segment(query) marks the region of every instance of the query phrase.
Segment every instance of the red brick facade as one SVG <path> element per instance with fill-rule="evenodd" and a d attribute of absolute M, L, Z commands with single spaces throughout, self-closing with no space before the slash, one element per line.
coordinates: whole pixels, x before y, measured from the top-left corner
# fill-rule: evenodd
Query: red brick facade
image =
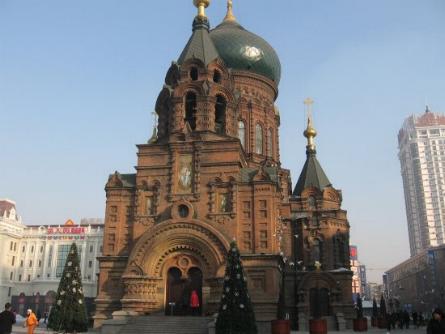
<path fill-rule="evenodd" d="M 328 289 L 331 297 L 329 316 L 341 311 L 350 318 L 351 290 L 351 276 L 348 262 L 349 228 L 345 211 L 340 209 L 341 193 L 331 187 L 323 189 L 308 188 L 299 196 L 291 196 L 290 171 L 281 168 L 278 133 L 280 117 L 274 104 L 278 91 L 277 83 L 265 77 L 248 71 L 229 70 L 221 59 L 217 59 L 206 65 L 198 59 L 190 59 L 179 65 L 173 64 L 168 71 L 163 88 L 156 103 L 156 111 L 159 116 L 157 135 L 149 144 L 138 145 L 136 174 L 112 174 L 106 185 L 107 196 L 103 255 L 100 259 L 100 273 L 96 320 L 108 317 L 116 310 L 135 311 L 142 314 L 164 312 L 168 307 L 170 295 L 168 281 L 171 268 L 176 268 L 184 281 L 188 279 L 192 268 L 197 268 L 202 274 L 202 314 L 211 314 L 217 311 L 225 268 L 225 254 L 231 240 L 236 239 L 240 248 L 257 319 L 265 321 L 275 319 L 279 312 L 289 313 L 294 322 L 310 313 L 309 299 L 312 287 Z M 321 271 L 313 268 L 315 258 L 322 263 Z"/>

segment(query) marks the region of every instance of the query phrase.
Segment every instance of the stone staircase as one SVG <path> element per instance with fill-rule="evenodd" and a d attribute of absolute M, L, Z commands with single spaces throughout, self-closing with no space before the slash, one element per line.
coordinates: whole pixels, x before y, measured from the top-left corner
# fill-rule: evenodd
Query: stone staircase
<path fill-rule="evenodd" d="M 213 321 L 213 318 L 203 317 L 190 317 L 164 316 L 153 315 L 151 316 L 142 316 L 131 318 L 127 324 L 117 333 L 122 334 L 208 334 L 208 324 Z"/>

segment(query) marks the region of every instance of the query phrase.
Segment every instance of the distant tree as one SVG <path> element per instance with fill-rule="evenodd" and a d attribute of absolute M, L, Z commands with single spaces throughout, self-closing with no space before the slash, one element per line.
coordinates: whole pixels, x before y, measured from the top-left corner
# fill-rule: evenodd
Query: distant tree
<path fill-rule="evenodd" d="M 48 327 L 56 331 L 71 332 L 86 332 L 88 323 L 81 278 L 81 273 L 79 259 L 76 245 L 74 242 L 70 248 L 58 289 L 55 303 L 51 310 L 48 321 Z"/>
<path fill-rule="evenodd" d="M 227 263 L 220 306 L 216 323 L 216 334 L 257 334 L 257 329 L 255 317 L 247 287 L 247 280 L 242 265 L 239 251 L 235 242 L 233 241 L 230 246 L 227 257 Z"/>

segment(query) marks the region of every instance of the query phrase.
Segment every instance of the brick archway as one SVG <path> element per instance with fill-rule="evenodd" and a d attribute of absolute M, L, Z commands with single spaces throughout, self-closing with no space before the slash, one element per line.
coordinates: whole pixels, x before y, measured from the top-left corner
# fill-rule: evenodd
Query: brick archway
<path fill-rule="evenodd" d="M 166 281 L 169 270 L 173 264 L 181 268 L 181 260 L 188 259 L 189 266 L 199 268 L 203 277 L 203 311 L 206 312 L 206 302 L 211 300 L 212 291 L 218 287 L 216 283 L 225 265 L 225 253 L 229 246 L 228 242 L 220 232 L 205 222 L 193 220 L 187 221 L 177 221 L 171 220 L 162 223 L 149 230 L 139 239 L 130 255 L 127 267 L 122 278 L 125 291 L 121 302 L 124 310 L 145 313 L 157 312 L 166 308 Z"/>

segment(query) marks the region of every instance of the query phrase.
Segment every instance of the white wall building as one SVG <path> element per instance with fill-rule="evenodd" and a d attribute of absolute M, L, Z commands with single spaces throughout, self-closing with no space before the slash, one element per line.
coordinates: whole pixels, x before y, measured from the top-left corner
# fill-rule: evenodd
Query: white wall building
<path fill-rule="evenodd" d="M 401 165 L 401 172 L 403 180 L 411 256 L 414 256 L 431 246 L 437 246 L 444 243 L 445 215 L 445 115 L 431 112 L 427 107 L 425 113 L 419 116 L 411 116 L 405 120 L 403 126 L 398 135 L 399 145 L 399 157 Z"/>
<path fill-rule="evenodd" d="M 18 248 L 26 227 L 21 223 L 21 218 L 17 215 L 14 201 L 0 199 L 0 307 L 3 309 L 4 304 L 11 301 L 11 297 L 14 289 L 13 277 L 11 277 L 11 269 L 17 266 L 18 258 L 17 260 Z"/>
<path fill-rule="evenodd" d="M 94 298 L 97 293 L 97 275 L 99 271 L 97 257 L 102 255 L 103 229 L 103 221 L 99 219 L 82 219 L 80 224 L 76 225 L 72 220 L 68 220 L 65 224 L 61 225 L 34 226 L 24 225 L 16 213 L 15 202 L 8 200 L 0 200 L 0 305 L 13 301 L 13 306 L 17 308 L 20 313 L 28 307 L 35 309 L 44 308 L 51 304 L 62 274 L 70 246 L 74 241 L 77 245 L 80 256 L 83 288 L 86 297 Z M 46 310 L 41 309 L 42 313 Z"/>

